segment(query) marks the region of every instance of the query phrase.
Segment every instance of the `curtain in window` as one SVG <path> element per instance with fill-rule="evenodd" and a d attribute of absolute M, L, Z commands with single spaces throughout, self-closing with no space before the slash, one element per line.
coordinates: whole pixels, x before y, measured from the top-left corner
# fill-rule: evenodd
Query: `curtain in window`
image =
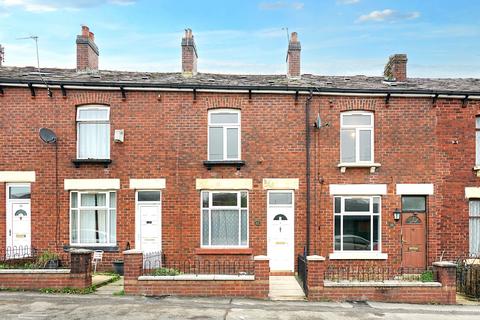
<path fill-rule="evenodd" d="M 469 202 L 470 219 L 469 220 L 469 244 L 470 254 L 474 254 L 476 255 L 480 254 L 480 200 L 473 200 Z"/>
<path fill-rule="evenodd" d="M 211 210 L 211 245 L 239 245 L 239 210 Z"/>
<path fill-rule="evenodd" d="M 84 159 L 109 159 L 109 123 L 94 123 L 80 122 L 78 127 L 79 141 L 79 152 L 78 157 Z"/>

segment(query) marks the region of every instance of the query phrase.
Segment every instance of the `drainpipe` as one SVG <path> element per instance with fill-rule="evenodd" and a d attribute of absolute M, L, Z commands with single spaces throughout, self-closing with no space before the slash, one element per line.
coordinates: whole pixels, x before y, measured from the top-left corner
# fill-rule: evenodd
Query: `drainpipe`
<path fill-rule="evenodd" d="M 310 106 L 313 95 L 313 91 L 310 91 L 310 94 L 306 101 L 305 106 L 305 115 L 306 137 L 306 229 L 306 247 L 305 254 L 307 257 L 310 253 L 310 130 L 311 132 L 310 123 Z"/>

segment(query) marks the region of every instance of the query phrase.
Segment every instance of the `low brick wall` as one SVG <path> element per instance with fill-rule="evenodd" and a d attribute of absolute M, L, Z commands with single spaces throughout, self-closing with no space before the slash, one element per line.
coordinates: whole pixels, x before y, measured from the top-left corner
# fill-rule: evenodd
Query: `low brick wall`
<path fill-rule="evenodd" d="M 269 262 L 268 258 L 261 256 L 254 258 L 255 275 L 251 276 L 245 275 L 241 276 L 233 275 L 193 275 L 163 276 L 142 276 L 143 255 L 140 251 L 132 250 L 124 252 L 125 283 L 124 288 L 126 294 L 154 296 L 168 295 L 189 296 L 210 296 L 233 297 L 247 297 L 265 299 L 268 297 L 269 289 Z"/>
<path fill-rule="evenodd" d="M 307 258 L 308 275 L 307 280 L 308 291 L 307 298 L 311 301 L 331 300 L 336 301 L 344 301 L 348 300 L 359 301 L 367 300 L 374 301 L 408 303 L 416 303 L 423 304 L 427 303 L 452 304 L 456 304 L 456 265 L 448 262 L 442 262 L 434 263 L 434 269 L 437 276 L 437 282 L 412 282 L 394 281 L 372 282 L 334 282 L 324 280 L 325 265 L 325 260 L 323 257 L 313 256 Z"/>
<path fill-rule="evenodd" d="M 85 250 L 75 250 L 71 252 L 71 269 L 0 269 L 0 289 L 12 289 L 37 290 L 45 288 L 58 289 L 69 287 L 70 288 L 84 289 L 92 285 L 91 255 L 91 251 Z"/>

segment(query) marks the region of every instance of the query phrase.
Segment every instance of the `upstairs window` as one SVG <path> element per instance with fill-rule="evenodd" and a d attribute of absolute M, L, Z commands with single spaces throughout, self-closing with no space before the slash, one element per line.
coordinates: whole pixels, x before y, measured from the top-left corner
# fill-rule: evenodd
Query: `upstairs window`
<path fill-rule="evenodd" d="M 476 119 L 476 166 L 480 166 L 480 116 L 477 116 Z"/>
<path fill-rule="evenodd" d="M 208 160 L 215 161 L 240 160 L 241 155 L 240 154 L 241 147 L 240 138 L 240 125 L 241 121 L 240 117 L 241 115 L 239 110 L 221 109 L 210 111 L 208 115 Z"/>
<path fill-rule="evenodd" d="M 374 150 L 373 146 L 374 142 L 374 120 L 373 113 L 367 112 L 361 112 L 356 111 L 352 112 L 345 112 L 341 114 L 341 134 L 340 138 L 341 160 L 342 163 L 373 163 L 373 158 Z"/>
<path fill-rule="evenodd" d="M 109 107 L 101 106 L 88 106 L 77 108 L 77 159 L 110 159 L 110 132 Z"/>

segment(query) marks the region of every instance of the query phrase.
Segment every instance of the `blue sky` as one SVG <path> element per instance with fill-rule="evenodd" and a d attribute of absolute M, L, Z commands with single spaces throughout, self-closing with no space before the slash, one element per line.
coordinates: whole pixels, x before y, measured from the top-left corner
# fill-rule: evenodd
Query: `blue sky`
<path fill-rule="evenodd" d="M 480 77 L 480 24 L 478 20 L 480 1 L 468 0 L 319 0 L 270 1 L 266 0 L 220 1 L 213 0 L 181 1 L 113 0 L 0 0 L 0 42 L 6 49 L 5 65 L 27 66 L 35 64 L 34 42 L 30 40 L 17 40 L 17 38 L 33 35 L 39 36 L 41 65 L 45 67 L 62 67 L 73 68 L 75 64 L 75 38 L 82 24 L 87 24 L 95 34 L 96 42 L 100 49 L 100 69 L 152 71 L 180 71 L 180 43 L 184 28 L 193 29 L 199 54 L 198 68 L 200 72 L 243 73 L 285 73 L 285 59 L 287 43 L 286 27 L 290 31 L 297 31 L 302 45 L 302 73 L 337 75 L 381 75 L 388 56 L 394 53 L 407 53 L 409 58 L 409 76 L 424 77 Z"/>

